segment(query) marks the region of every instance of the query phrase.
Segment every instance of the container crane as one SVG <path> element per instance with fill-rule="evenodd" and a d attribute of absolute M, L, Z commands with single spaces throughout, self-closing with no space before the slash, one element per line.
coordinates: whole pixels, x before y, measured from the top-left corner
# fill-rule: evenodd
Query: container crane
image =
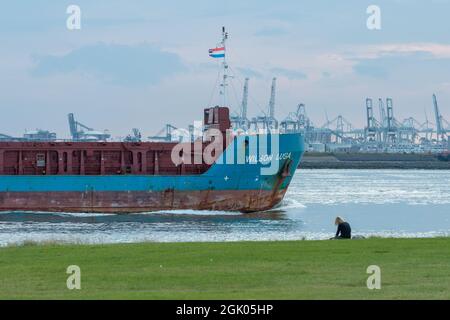
<path fill-rule="evenodd" d="M 383 99 L 381 98 L 379 98 L 379 104 L 380 120 L 380 124 L 382 127 L 386 127 L 386 111 L 383 103 Z"/>
<path fill-rule="evenodd" d="M 387 138 L 389 142 L 394 142 L 396 141 L 397 129 L 396 122 L 394 117 L 393 100 L 392 98 L 387 98 L 386 101 L 387 119 L 386 117 L 387 131 Z"/>
<path fill-rule="evenodd" d="M 378 124 L 374 116 L 373 109 L 373 100 L 370 98 L 366 98 L 366 118 L 367 122 L 366 133 L 366 139 L 369 141 L 376 141 L 376 138 L 378 130 Z"/>
<path fill-rule="evenodd" d="M 94 129 L 87 126 L 75 120 L 74 114 L 69 112 L 68 119 L 70 132 L 73 141 L 106 141 L 110 138 L 110 134 L 105 130 L 104 132 L 96 131 Z"/>
<path fill-rule="evenodd" d="M 140 130 L 136 128 L 133 128 L 132 130 L 132 134 L 128 135 L 125 139 L 126 142 L 141 142 L 142 140 L 142 136 Z"/>
<path fill-rule="evenodd" d="M 248 101 L 248 94 L 249 78 L 246 78 L 245 80 L 242 100 L 240 113 L 241 114 L 230 117 L 231 122 L 233 126 L 235 129 L 239 129 L 248 130 L 249 128 L 249 121 L 247 117 Z"/>
<path fill-rule="evenodd" d="M 443 126 L 443 118 L 439 111 L 439 109 L 437 99 L 435 94 L 433 94 L 433 101 L 435 117 L 436 125 L 436 133 L 437 141 L 442 140 L 440 141 L 445 140 L 446 132 L 446 131 Z"/>
<path fill-rule="evenodd" d="M 252 119 L 252 124 L 254 124 L 256 130 L 257 129 L 258 129 L 261 124 L 264 130 L 278 129 L 278 122 L 275 118 L 275 113 L 276 91 L 276 84 L 277 78 L 274 77 L 272 80 L 270 100 L 269 101 L 268 112 L 262 115 Z"/>
<path fill-rule="evenodd" d="M 147 137 L 151 140 L 154 141 L 161 141 L 168 142 L 172 141 L 173 133 L 173 131 L 178 129 L 178 128 L 170 124 L 166 124 L 166 126 L 162 129 L 154 136 Z"/>

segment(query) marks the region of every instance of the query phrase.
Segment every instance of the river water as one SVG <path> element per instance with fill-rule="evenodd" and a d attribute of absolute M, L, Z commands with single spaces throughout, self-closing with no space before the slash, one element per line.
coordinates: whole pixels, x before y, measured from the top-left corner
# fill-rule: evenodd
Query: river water
<path fill-rule="evenodd" d="M 163 242 L 194 241 L 209 241 L 326 239 L 333 236 L 335 229 L 333 224 L 335 216 L 340 215 L 350 222 L 354 235 L 389 237 L 425 237 L 450 236 L 450 171 L 416 170 L 298 170 L 283 202 L 279 207 L 267 212 L 251 214 L 243 214 L 231 212 L 191 211 L 193 210 L 123 215 L 51 213 L 0 212 L 0 246 L 11 244 L 19 244 L 25 241 L 57 241 L 75 243 L 117 243 L 150 241 Z"/>

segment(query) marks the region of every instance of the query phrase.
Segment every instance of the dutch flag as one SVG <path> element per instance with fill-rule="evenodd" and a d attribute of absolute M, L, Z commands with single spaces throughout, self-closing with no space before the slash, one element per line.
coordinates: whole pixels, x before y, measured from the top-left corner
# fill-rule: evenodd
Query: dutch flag
<path fill-rule="evenodd" d="M 209 49 L 209 56 L 213 58 L 224 58 L 225 56 L 225 47 L 217 47 L 213 49 Z"/>

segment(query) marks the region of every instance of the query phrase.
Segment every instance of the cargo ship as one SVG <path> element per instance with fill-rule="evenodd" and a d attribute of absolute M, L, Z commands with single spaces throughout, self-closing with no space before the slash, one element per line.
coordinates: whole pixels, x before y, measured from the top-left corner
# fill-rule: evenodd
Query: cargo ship
<path fill-rule="evenodd" d="M 284 134 L 268 131 L 261 133 L 236 133 L 231 127 L 229 108 L 216 106 L 204 109 L 202 135 L 192 142 L 96 142 L 72 141 L 0 142 L 0 211 L 18 211 L 124 213 L 147 212 L 185 209 L 251 212 L 269 210 L 281 202 L 300 162 L 304 148 L 302 135 L 298 133 Z M 227 77 L 224 75 L 221 89 L 225 90 Z M 221 57 L 220 50 L 214 50 L 212 54 Z M 223 46 L 226 38 L 224 30 Z"/>

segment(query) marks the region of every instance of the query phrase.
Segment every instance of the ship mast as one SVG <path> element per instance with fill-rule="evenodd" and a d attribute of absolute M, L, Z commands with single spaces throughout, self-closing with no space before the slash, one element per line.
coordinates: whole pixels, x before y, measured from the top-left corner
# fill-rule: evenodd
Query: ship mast
<path fill-rule="evenodd" d="M 222 27 L 222 38 L 221 45 L 224 49 L 224 54 L 222 63 L 223 71 L 223 75 L 220 93 L 222 95 L 223 101 L 223 107 L 226 107 L 227 86 L 228 86 L 227 82 L 228 78 L 228 65 L 226 59 L 226 41 L 228 38 L 228 34 L 225 29 L 225 27 Z"/>

